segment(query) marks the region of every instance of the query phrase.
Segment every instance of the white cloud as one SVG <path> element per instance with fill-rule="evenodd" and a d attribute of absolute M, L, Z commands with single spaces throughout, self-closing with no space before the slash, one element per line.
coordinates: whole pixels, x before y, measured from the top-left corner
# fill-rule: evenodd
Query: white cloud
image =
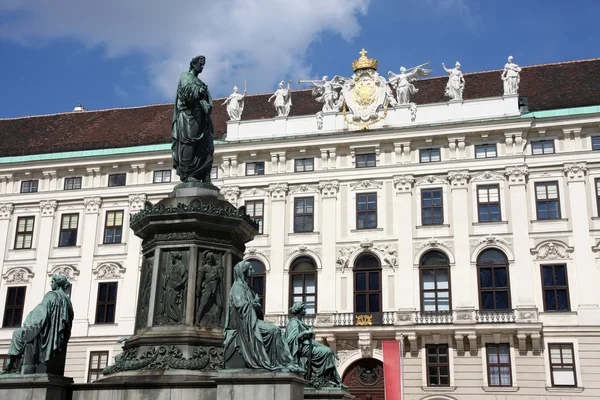
<path fill-rule="evenodd" d="M 107 56 L 114 57 L 134 51 L 149 55 L 150 65 L 147 72 L 156 89 L 168 98 L 172 96 L 179 73 L 187 69 L 190 59 L 197 54 L 206 54 L 207 63 L 203 78 L 217 93 L 228 93 L 235 83 L 242 88 L 244 77 L 251 93 L 271 91 L 279 80 L 285 77 L 296 78 L 310 75 L 310 67 L 305 57 L 309 45 L 320 38 L 321 33 L 328 31 L 339 35 L 346 40 L 352 40 L 360 31 L 358 17 L 366 13 L 370 0 L 177 0 L 77 0 L 4 0 L 0 6 L 0 13 L 9 12 L 11 19 L 0 25 L 0 37 L 27 43 L 66 37 L 75 39 L 87 46 L 104 46 Z"/>

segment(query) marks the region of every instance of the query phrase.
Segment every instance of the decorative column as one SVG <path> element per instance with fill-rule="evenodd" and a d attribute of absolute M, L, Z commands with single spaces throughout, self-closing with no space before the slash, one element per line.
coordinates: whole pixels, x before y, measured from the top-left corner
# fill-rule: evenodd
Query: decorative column
<path fill-rule="evenodd" d="M 3 240 L 0 240 L 0 259 L 3 260 L 6 258 L 6 249 L 8 242 L 8 236 L 10 222 L 14 207 L 13 203 L 2 203 L 0 206 L 0 232 L 4 232 L 6 235 Z"/>
<path fill-rule="evenodd" d="M 414 295 L 405 295 L 415 293 L 414 283 L 413 256 L 413 251 L 412 247 L 413 241 L 412 232 L 414 224 L 412 217 L 413 212 L 412 207 L 412 190 L 415 179 L 412 175 L 393 176 L 393 183 L 396 190 L 393 214 L 394 216 L 394 226 L 397 233 L 398 258 L 397 262 L 398 266 L 394 279 L 395 287 L 395 298 L 396 308 L 401 311 L 411 312 L 415 310 Z"/>
<path fill-rule="evenodd" d="M 284 284 L 285 280 L 283 267 L 285 262 L 285 255 L 284 251 L 286 232 L 285 226 L 287 197 L 288 187 L 287 183 L 270 184 L 268 191 L 270 195 L 270 228 L 269 232 L 271 260 L 270 261 L 272 267 L 268 279 L 270 280 L 269 287 L 279 289 L 273 296 L 269 296 L 266 314 L 287 314 L 287 300 L 285 296 Z"/>
<path fill-rule="evenodd" d="M 321 157 L 321 167 L 323 170 L 327 170 L 328 168 L 328 151 L 325 149 L 320 149 Z"/>
<path fill-rule="evenodd" d="M 511 132 L 507 133 L 505 133 L 505 139 L 506 151 L 506 155 L 512 155 L 514 154 L 513 143 L 513 133 Z"/>
<path fill-rule="evenodd" d="M 473 309 L 475 300 L 472 296 L 473 291 L 468 288 L 472 288 L 476 281 L 471 277 L 469 232 L 469 215 L 468 180 L 470 176 L 469 171 L 463 170 L 461 171 L 450 171 L 447 178 L 451 186 L 452 198 L 452 219 L 451 224 L 453 229 L 455 254 L 455 266 L 452 272 L 451 280 L 454 284 L 458 283 L 462 289 L 452 291 L 453 303 L 456 309 Z"/>
<path fill-rule="evenodd" d="M 279 168 L 278 173 L 286 173 L 286 154 L 285 152 L 281 152 L 280 154 L 279 152 Z"/>
<path fill-rule="evenodd" d="M 52 237 L 53 225 L 55 214 L 58 204 L 57 200 L 45 200 L 40 202 L 40 221 L 36 221 L 38 225 L 36 252 L 36 262 L 32 273 L 45 277 L 47 273 L 50 250 L 52 247 Z M 32 304 L 36 304 L 42 299 L 44 294 L 50 288 L 46 284 L 46 279 L 32 279 L 31 292 L 36 300 Z"/>
<path fill-rule="evenodd" d="M 505 174 L 508 179 L 510 198 L 511 222 L 514 247 L 514 264 L 509 269 L 513 307 L 524 310 L 529 309 L 536 310 L 533 294 L 533 269 L 531 258 L 529 235 L 530 218 L 527 211 L 528 207 L 527 185 L 528 167 L 525 165 L 506 167 Z M 538 282 L 540 278 L 538 276 L 535 281 Z"/>
<path fill-rule="evenodd" d="M 589 225 L 590 217 L 584 201 L 587 197 L 586 190 L 586 177 L 588 169 L 585 162 L 569 163 L 564 164 L 563 170 L 567 178 L 569 199 L 570 199 L 570 215 L 572 226 L 574 249 L 574 265 L 577 275 L 579 302 L 578 316 L 580 325 L 596 325 L 598 320 L 594 317 L 598 311 L 599 297 L 596 283 L 599 281 L 600 277 L 593 254 L 589 231 Z"/>
<path fill-rule="evenodd" d="M 318 282 L 318 312 L 330 314 L 336 311 L 337 296 L 336 287 L 336 260 L 337 256 L 336 241 L 337 213 L 337 196 L 339 189 L 339 181 L 337 180 L 319 182 L 319 188 L 322 200 L 321 205 L 321 227 L 322 247 L 323 251 L 322 262 L 323 267 Z"/>
<path fill-rule="evenodd" d="M 237 156 L 232 156 L 230 159 L 231 167 L 230 172 L 230 176 L 233 177 L 237 177 L 238 175 L 238 163 Z"/>
<path fill-rule="evenodd" d="M 223 177 L 229 177 L 230 175 L 230 161 L 229 157 L 226 157 L 224 156 L 222 161 Z"/>

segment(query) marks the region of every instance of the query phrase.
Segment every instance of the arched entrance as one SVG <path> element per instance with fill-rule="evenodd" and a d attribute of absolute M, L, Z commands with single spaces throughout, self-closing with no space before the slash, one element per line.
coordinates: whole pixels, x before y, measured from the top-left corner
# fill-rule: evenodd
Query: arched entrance
<path fill-rule="evenodd" d="M 343 382 L 349 389 L 350 394 L 355 396 L 354 400 L 385 400 L 385 394 L 383 368 L 383 363 L 377 359 L 369 358 L 364 358 L 355 362 L 348 367 L 343 377 Z"/>

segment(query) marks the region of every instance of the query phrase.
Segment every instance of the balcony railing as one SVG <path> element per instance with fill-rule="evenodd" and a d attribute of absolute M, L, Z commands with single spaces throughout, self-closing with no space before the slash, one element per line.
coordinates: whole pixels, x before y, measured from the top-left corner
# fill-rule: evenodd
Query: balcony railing
<path fill-rule="evenodd" d="M 475 310 L 475 319 L 477 323 L 514 323 L 516 320 L 515 310 Z"/>
<path fill-rule="evenodd" d="M 393 325 L 395 321 L 395 312 L 379 312 L 377 313 L 341 313 L 333 314 L 333 326 L 370 326 Z"/>
<path fill-rule="evenodd" d="M 279 315 L 277 316 L 278 320 L 277 323 L 279 327 L 285 328 L 289 320 L 289 315 Z M 314 326 L 315 320 L 316 315 L 306 315 L 302 317 L 302 321 L 309 326 Z"/>
<path fill-rule="evenodd" d="M 454 314 L 450 311 L 415 311 L 415 324 L 450 324 L 454 322 Z"/>

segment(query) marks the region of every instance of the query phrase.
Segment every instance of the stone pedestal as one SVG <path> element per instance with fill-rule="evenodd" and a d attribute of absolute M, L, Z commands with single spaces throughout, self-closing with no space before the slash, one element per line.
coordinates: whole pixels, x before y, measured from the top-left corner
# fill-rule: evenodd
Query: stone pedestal
<path fill-rule="evenodd" d="M 31 374 L 27 375 L 9 374 L 0 376 L 0 399 L 23 400 L 71 400 L 71 390 L 70 386 L 74 379 L 61 376 L 42 374 Z"/>
<path fill-rule="evenodd" d="M 247 370 L 226 370 L 218 373 L 214 379 L 217 384 L 217 394 L 216 399 L 222 400 L 303 400 L 306 381 L 297 374 L 280 372 L 271 372 Z"/>
<path fill-rule="evenodd" d="M 355 397 L 343 390 L 335 389 L 322 389 L 318 390 L 307 388 L 304 391 L 304 400 L 350 400 Z"/>

